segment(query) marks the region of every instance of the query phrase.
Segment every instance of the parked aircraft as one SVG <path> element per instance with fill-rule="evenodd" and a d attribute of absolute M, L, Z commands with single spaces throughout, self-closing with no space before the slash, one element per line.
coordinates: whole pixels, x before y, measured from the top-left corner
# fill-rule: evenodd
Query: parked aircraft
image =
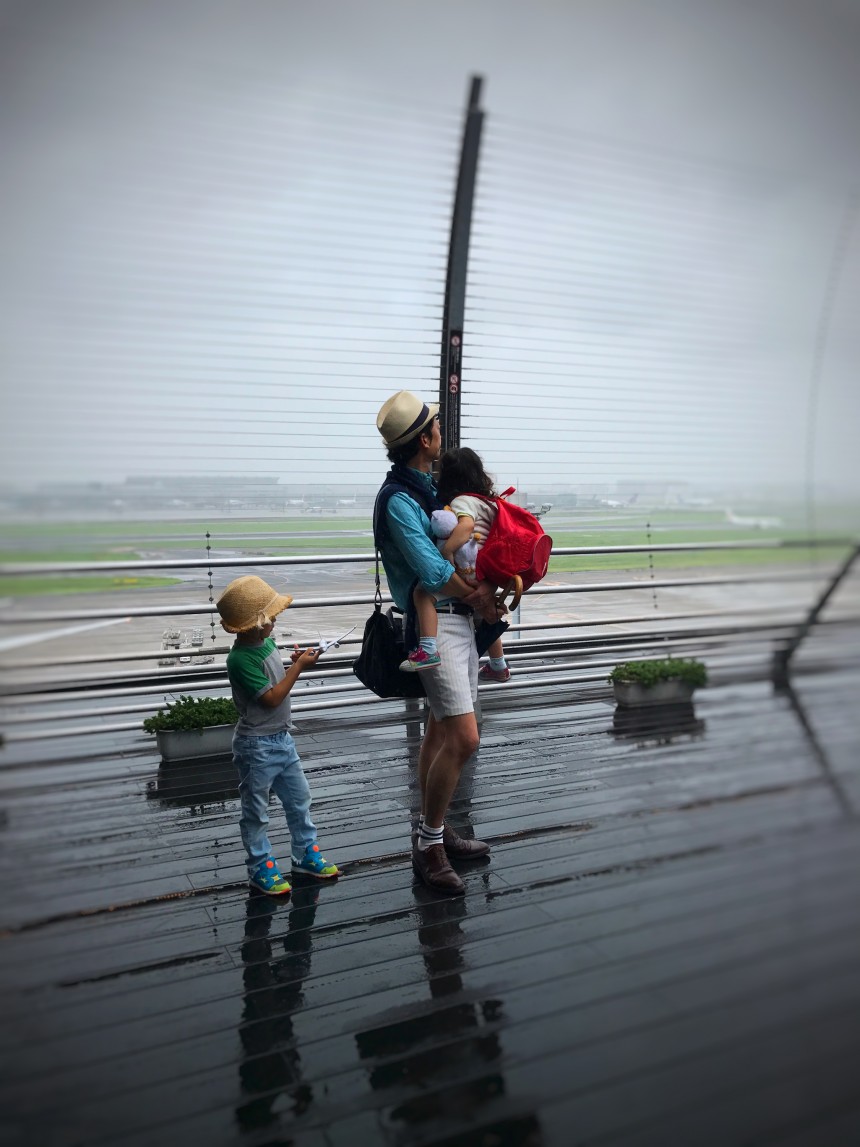
<path fill-rule="evenodd" d="M 322 504 L 316 503 L 309 503 L 304 495 L 300 498 L 293 498 L 287 499 L 286 505 L 300 508 L 302 513 L 321 513 L 323 508 Z"/>
<path fill-rule="evenodd" d="M 761 529 L 773 529 L 780 528 L 783 524 L 782 520 L 777 517 L 758 517 L 737 515 L 732 510 L 727 508 L 725 512 L 726 521 L 731 524 L 750 528 Z"/>
<path fill-rule="evenodd" d="M 601 507 L 617 509 L 635 505 L 638 498 L 638 493 L 634 493 L 630 498 L 622 500 L 618 499 L 596 499 L 595 501 L 597 506 Z"/>

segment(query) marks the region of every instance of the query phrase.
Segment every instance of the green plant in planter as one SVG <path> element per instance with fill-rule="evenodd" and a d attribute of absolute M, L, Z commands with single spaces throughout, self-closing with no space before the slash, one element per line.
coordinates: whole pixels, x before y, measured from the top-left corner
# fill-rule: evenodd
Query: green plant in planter
<path fill-rule="evenodd" d="M 707 673 L 705 665 L 698 660 L 666 658 L 648 661 L 643 660 L 626 662 L 616 666 L 610 674 L 608 679 L 611 683 L 626 684 L 637 684 L 647 688 L 666 681 L 681 681 L 695 688 L 704 686 L 707 682 Z"/>
<path fill-rule="evenodd" d="M 232 699 L 207 697 L 197 698 L 181 694 L 177 701 L 143 721 L 143 728 L 146 732 L 154 734 L 160 731 L 192 731 L 218 725 L 235 724 L 239 716 Z"/>

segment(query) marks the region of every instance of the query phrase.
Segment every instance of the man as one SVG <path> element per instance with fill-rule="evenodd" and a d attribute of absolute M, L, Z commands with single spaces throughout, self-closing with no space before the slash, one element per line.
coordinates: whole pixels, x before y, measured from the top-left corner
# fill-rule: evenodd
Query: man
<path fill-rule="evenodd" d="M 436 599 L 440 666 L 421 675 L 431 710 L 419 757 L 419 776 L 422 804 L 417 837 L 413 845 L 413 866 L 417 875 L 432 889 L 449 894 L 462 894 L 464 887 L 448 859 L 471 859 L 486 855 L 490 848 L 485 842 L 463 839 L 443 821 L 464 765 L 480 744 L 474 707 L 477 698 L 478 658 L 474 637 L 474 612 L 493 622 L 505 608 L 496 604 L 493 587 L 484 582 L 476 586 L 462 579 L 433 543 L 429 516 L 439 505 L 431 470 L 442 449 L 437 404 L 428 405 L 410 391 L 401 390 L 386 401 L 378 413 L 377 426 L 393 465 L 378 494 L 374 514 L 374 534 L 393 598 L 400 609 L 407 611 L 416 578 Z"/>

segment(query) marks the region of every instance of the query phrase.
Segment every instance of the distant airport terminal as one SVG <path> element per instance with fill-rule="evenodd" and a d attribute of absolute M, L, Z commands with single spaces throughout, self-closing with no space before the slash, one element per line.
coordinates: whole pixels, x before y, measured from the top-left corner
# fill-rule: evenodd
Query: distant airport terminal
<path fill-rule="evenodd" d="M 115 482 L 46 483 L 27 489 L 0 486 L 0 516 L 39 515 L 47 517 L 68 514 L 131 518 L 155 513 L 178 518 L 209 514 L 224 516 L 258 514 L 266 515 L 335 514 L 364 517 L 370 514 L 379 483 L 366 483 L 352 486 L 333 484 L 319 485 L 282 482 L 274 476 L 134 476 Z M 551 510 L 600 510 L 619 511 L 655 508 L 723 511 L 727 523 L 743 527 L 778 528 L 781 519 L 771 514 L 762 515 L 760 510 L 786 502 L 786 495 L 764 490 L 704 489 L 689 482 L 638 481 L 533 487 L 525 485 L 513 497 L 541 517 Z"/>

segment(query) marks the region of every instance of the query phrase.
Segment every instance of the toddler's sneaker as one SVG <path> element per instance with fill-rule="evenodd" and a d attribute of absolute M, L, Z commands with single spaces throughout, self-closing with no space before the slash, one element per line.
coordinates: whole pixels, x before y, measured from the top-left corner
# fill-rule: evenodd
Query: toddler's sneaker
<path fill-rule="evenodd" d="M 420 671 L 435 668 L 441 665 L 441 659 L 437 653 L 433 654 L 429 654 L 419 647 L 409 653 L 407 659 L 400 663 L 399 670 L 407 672 Z"/>
<path fill-rule="evenodd" d="M 511 676 L 510 669 L 506 666 L 501 670 L 495 670 L 487 662 L 479 671 L 478 676 L 480 680 L 503 683 L 509 680 Z"/>
<path fill-rule="evenodd" d="M 281 874 L 277 861 L 270 857 L 259 865 L 257 869 L 249 879 L 250 885 L 268 895 L 284 895 L 291 892 L 291 885 Z"/>
<path fill-rule="evenodd" d="M 303 856 L 300 860 L 292 855 L 292 871 L 302 872 L 321 879 L 329 879 L 337 877 L 341 874 L 337 866 L 326 861 L 317 844 L 312 844 L 307 846 Z"/>

